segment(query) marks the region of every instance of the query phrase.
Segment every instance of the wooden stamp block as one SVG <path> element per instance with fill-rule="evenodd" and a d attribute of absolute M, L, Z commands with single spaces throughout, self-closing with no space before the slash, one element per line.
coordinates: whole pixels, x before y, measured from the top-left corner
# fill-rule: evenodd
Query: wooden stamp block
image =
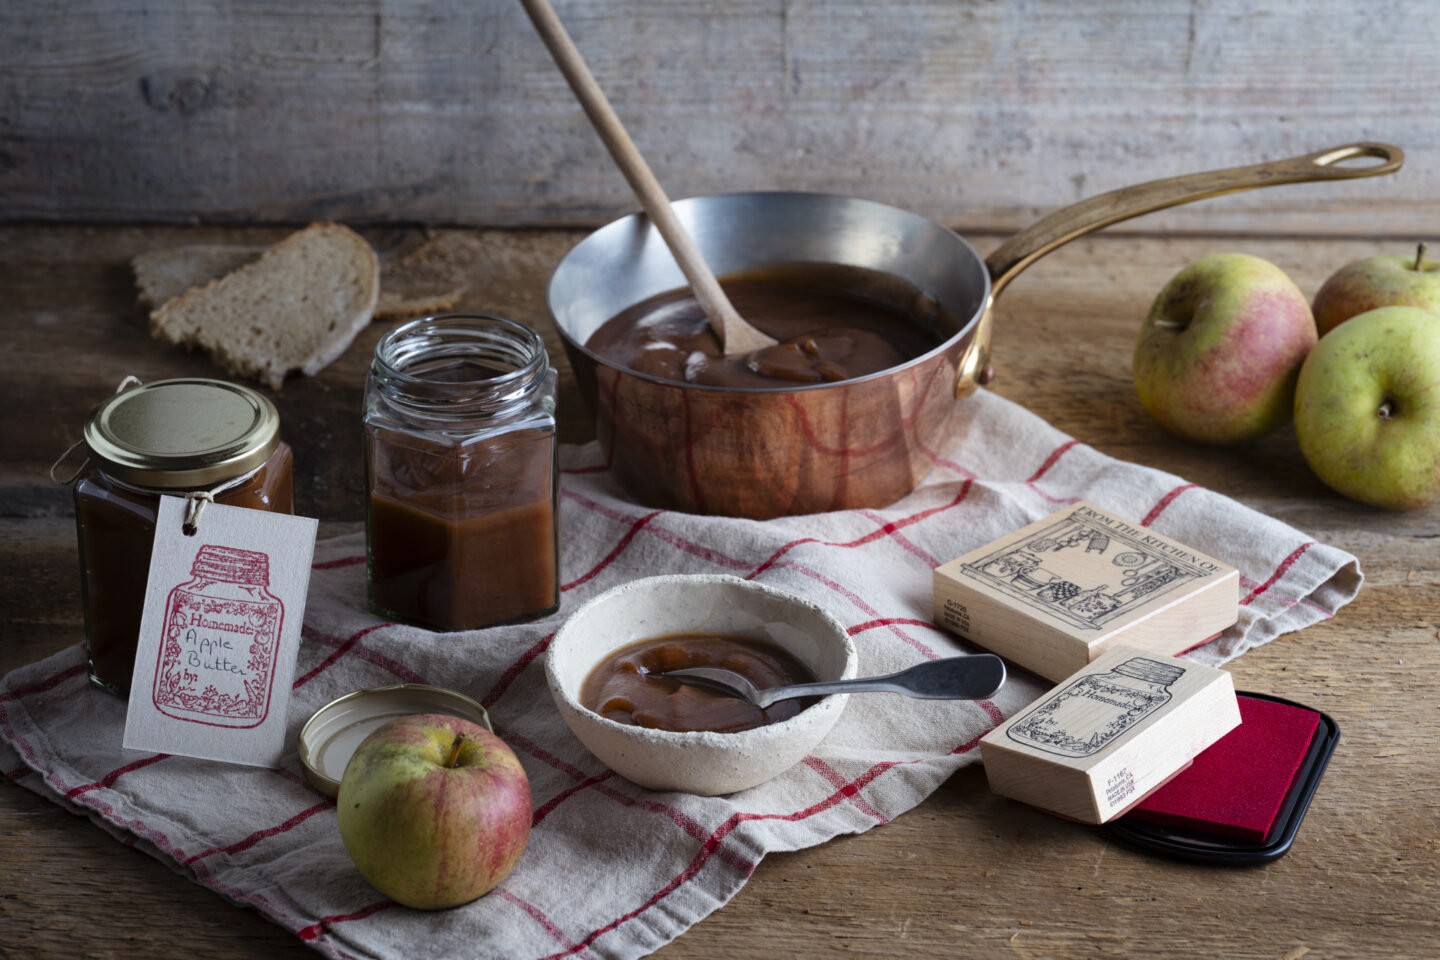
<path fill-rule="evenodd" d="M 1239 571 L 1159 534 L 1084 503 L 1077 503 L 988 545 L 942 565 L 934 571 L 933 618 L 939 624 L 1054 682 L 1073 673 L 1119 642 L 1167 656 L 1183 652 L 1218 634 L 1238 619 Z"/>
<path fill-rule="evenodd" d="M 1239 707 L 1230 675 L 1226 671 L 1129 647 L 1115 647 L 992 731 L 981 742 L 982 757 L 992 791 L 1075 820 L 1098 825 L 1118 816 L 1188 765 L 1196 756 L 1240 723 Z"/>

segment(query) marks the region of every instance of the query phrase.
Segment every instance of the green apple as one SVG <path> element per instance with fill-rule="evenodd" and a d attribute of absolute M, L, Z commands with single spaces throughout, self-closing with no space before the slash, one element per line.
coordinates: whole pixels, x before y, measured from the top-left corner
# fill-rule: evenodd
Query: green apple
<path fill-rule="evenodd" d="M 1318 338 L 1309 305 L 1301 291 L 1279 268 L 1260 258 L 1239 252 L 1207 256 L 1184 268 L 1159 292 L 1139 333 L 1133 360 L 1134 383 L 1142 406 L 1167 429 L 1184 438 L 1211 444 L 1241 443 L 1261 436 L 1288 420 L 1293 403 L 1294 385 L 1301 363 Z"/>
<path fill-rule="evenodd" d="M 1296 388 L 1295 429 L 1302 453 L 1315 474 L 1331 488 L 1347 497 L 1389 509 L 1414 509 L 1440 497 L 1440 316 L 1415 307 L 1385 307 L 1354 316 L 1324 336 L 1305 362 Z"/>
<path fill-rule="evenodd" d="M 1415 256 L 1377 256 L 1352 262 L 1336 271 L 1319 290 L 1313 302 L 1313 311 L 1319 332 L 1322 336 L 1346 320 L 1356 315 L 1385 306 L 1409 306 L 1422 308 L 1440 314 L 1440 263 L 1425 259 L 1426 244 L 1420 244 Z"/>
<path fill-rule="evenodd" d="M 492 889 L 511 872 L 526 846 L 532 820 L 529 780 L 512 750 L 494 734 L 467 720 L 447 715 L 429 714 L 396 718 L 375 729 L 359 746 L 344 771 L 337 800 L 338 827 L 346 850 L 361 872 L 380 892 L 405 906 L 438 910 L 470 902 Z"/>

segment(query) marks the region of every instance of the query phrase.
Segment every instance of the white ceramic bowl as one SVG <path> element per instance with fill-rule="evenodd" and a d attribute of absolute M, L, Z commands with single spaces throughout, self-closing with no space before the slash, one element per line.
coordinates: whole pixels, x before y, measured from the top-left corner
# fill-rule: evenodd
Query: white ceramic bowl
<path fill-rule="evenodd" d="M 568 726 L 594 755 L 619 774 L 644 787 L 706 795 L 728 794 L 764 782 L 798 762 L 824 738 L 844 710 L 848 696 L 831 694 L 788 720 L 739 732 L 672 732 L 622 724 L 603 717 L 579 704 L 579 690 L 593 667 L 613 651 L 635 642 L 674 633 L 704 632 L 768 640 L 791 652 L 821 680 L 852 678 L 857 670 L 855 647 L 841 624 L 819 606 L 774 588 L 729 576 L 707 575 L 690 576 L 665 575 L 628 582 L 591 599 L 574 612 L 552 638 L 544 664 L 552 697 Z"/>

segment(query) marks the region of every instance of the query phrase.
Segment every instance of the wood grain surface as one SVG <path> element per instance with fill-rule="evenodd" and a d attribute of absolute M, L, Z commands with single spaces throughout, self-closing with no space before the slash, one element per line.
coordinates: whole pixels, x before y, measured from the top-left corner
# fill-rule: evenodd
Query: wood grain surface
<path fill-rule="evenodd" d="M 1086 195 L 1158 177 L 1297 155 L 1355 139 L 1398 143 L 1412 158 L 1402 177 L 1344 192 L 1308 185 L 1160 215 L 1151 229 L 1245 231 L 1259 214 L 1271 232 L 1402 233 L 1413 210 L 1440 204 L 1440 127 L 1434 120 L 1440 4 L 1410 0 L 1155 0 L 1010 0 L 667 0 L 565 0 L 556 8 L 619 114 L 671 197 L 746 189 L 810 189 L 873 198 L 971 227 L 1013 228 Z M 636 206 L 517 2 L 290 0 L 284 3 L 132 0 L 0 3 L 0 219 L 279 221 L 338 218 L 354 221 L 529 225 L 594 224 Z"/>
<path fill-rule="evenodd" d="M 1123 847 L 1096 830 L 1056 819 L 989 793 L 978 765 L 962 770 L 919 807 L 889 825 L 805 851 L 769 857 L 734 900 L 654 955 L 661 958 L 882 957 L 996 957 L 1432 958 L 1440 935 L 1440 789 L 1440 505 L 1407 514 L 1382 513 L 1333 496 L 1310 475 L 1288 430 L 1241 450 L 1210 450 L 1172 439 L 1146 417 L 1134 398 L 1128 369 L 1133 337 L 1152 296 L 1180 265 L 1207 253 L 1234 248 L 1272 259 L 1312 294 L 1332 269 L 1357 256 L 1404 250 L 1404 241 L 1101 234 L 1058 252 L 1027 272 L 1001 299 L 995 341 L 998 391 L 1108 454 L 1169 470 L 1280 518 L 1359 557 L 1367 579 L 1358 599 L 1329 621 L 1251 651 L 1232 665 L 1237 687 L 1291 698 L 1331 713 L 1342 730 L 1340 745 L 1293 852 L 1268 867 L 1224 870 L 1169 862 Z M 70 495 L 45 476 L 50 463 L 77 437 L 85 415 L 124 376 L 215 375 L 208 360 L 151 341 L 145 334 L 125 261 L 141 250 L 185 242 L 268 242 L 282 235 L 277 229 L 0 226 L 0 304 L 4 304 L 0 373 L 0 536 L 1 672 L 46 655 L 82 637 Z M 235 906 L 17 785 L 0 784 L 0 955 L 31 958 L 112 957 L 300 958 L 314 955 L 290 934 Z M 335 532 L 360 519 L 362 484 L 358 419 L 361 383 L 380 324 L 315 379 L 290 381 L 276 397 L 297 461 L 297 506 Z M 484 234 L 490 258 L 476 269 L 486 281 L 466 305 L 504 313 L 548 331 L 542 294 L 549 268 L 580 234 L 564 231 Z M 588 430 L 571 386 L 561 398 L 568 439 L 585 439 Z M 367 234 L 385 258 L 414 245 L 415 233 L 395 230 Z M 1000 238 L 977 236 L 976 246 L 988 251 Z"/>

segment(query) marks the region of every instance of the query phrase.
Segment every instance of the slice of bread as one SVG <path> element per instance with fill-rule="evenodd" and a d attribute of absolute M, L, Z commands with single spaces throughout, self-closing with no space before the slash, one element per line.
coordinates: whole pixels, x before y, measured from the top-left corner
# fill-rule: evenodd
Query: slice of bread
<path fill-rule="evenodd" d="M 170 300 L 257 260 L 266 248 L 262 246 L 190 244 L 139 254 L 131 260 L 141 306 L 148 310 L 158 308 Z M 381 290 L 374 313 L 376 319 L 404 319 L 452 310 L 466 292 L 466 283 L 454 276 L 448 264 L 434 262 L 432 242 L 401 259 L 381 265 Z"/>
<path fill-rule="evenodd" d="M 439 238 L 431 237 L 423 244 L 403 257 L 382 267 L 381 294 L 376 310 L 377 315 L 387 319 L 401 319 L 448 311 L 460 301 L 467 289 L 463 270 L 447 256 L 447 249 Z"/>
<path fill-rule="evenodd" d="M 136 255 L 131 261 L 135 276 L 140 305 L 151 310 L 160 307 L 170 300 L 257 260 L 266 248 L 262 246 L 234 246 L 207 244 L 193 244 L 152 251 Z"/>
<path fill-rule="evenodd" d="M 379 292 L 379 264 L 373 249 L 362 237 L 340 224 L 314 224 L 267 249 L 259 259 L 164 303 L 150 314 L 150 334 L 157 339 L 207 350 L 216 362 L 235 375 L 253 377 L 278 390 L 291 370 L 313 375 L 338 357 L 372 318 Z"/>
<path fill-rule="evenodd" d="M 402 293 L 394 291 L 384 285 L 382 280 L 382 288 L 375 312 L 377 318 L 387 320 L 409 319 L 449 311 L 459 302 L 465 292 L 463 288 Z"/>

